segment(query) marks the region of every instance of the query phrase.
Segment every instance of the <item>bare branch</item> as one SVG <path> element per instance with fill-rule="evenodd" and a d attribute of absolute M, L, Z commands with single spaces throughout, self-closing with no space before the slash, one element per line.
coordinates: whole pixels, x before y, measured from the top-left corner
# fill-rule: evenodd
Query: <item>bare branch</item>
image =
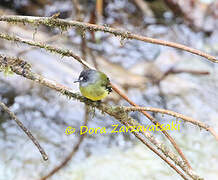
<path fill-rule="evenodd" d="M 0 34 L 0 38 L 10 41 L 18 42 L 21 43 L 26 44 L 31 46 L 36 47 L 42 48 L 48 51 L 53 52 L 59 54 L 63 56 L 72 57 L 82 64 L 83 65 L 88 68 L 93 69 L 95 69 L 91 66 L 81 58 L 77 55 L 75 55 L 72 51 L 68 50 L 66 50 L 58 48 L 48 45 L 42 43 L 29 40 L 26 40 L 15 36 L 11 36 L 7 34 L 1 33 Z"/>
<path fill-rule="evenodd" d="M 134 39 L 142 41 L 149 43 L 155 44 L 172 47 L 175 48 L 189 52 L 203 57 L 214 63 L 218 63 L 218 59 L 214 56 L 208 54 L 196 49 L 188 47 L 184 45 L 172 42 L 161 40 L 156 39 L 134 34 L 130 32 L 104 26 L 76 21 L 72 21 L 55 18 L 49 17 L 42 17 L 24 16 L 20 16 L 6 15 L 4 16 L 0 16 L 0 21 L 3 21 L 15 23 L 20 22 L 25 24 L 26 23 L 37 25 L 42 24 L 51 27 L 58 27 L 62 29 L 66 29 L 70 27 L 77 27 L 83 30 L 100 31 L 110 33 L 115 35 L 116 36 L 120 36 L 123 38 L 130 39 Z"/>
<path fill-rule="evenodd" d="M 23 125 L 21 121 L 19 121 L 19 120 L 14 113 L 10 111 L 10 110 L 4 103 L 0 102 L 0 106 L 1 106 L 3 110 L 7 112 L 11 119 L 13 119 L 17 124 L 26 134 L 32 141 L 38 149 L 41 154 L 43 158 L 43 160 L 47 161 L 48 159 L 48 157 L 44 150 L 40 145 L 39 143 L 29 130 Z"/>
<path fill-rule="evenodd" d="M 189 179 L 179 170 L 175 167 L 176 166 L 172 164 L 166 157 L 161 154 L 154 148 L 148 143 L 144 137 L 140 135 L 140 133 L 136 131 L 131 132 L 144 144 L 152 151 L 156 154 L 163 160 L 172 168 L 184 179 L 187 180 Z M 128 122 L 123 121 L 122 123 L 127 127 L 131 129 L 133 127 L 131 126 L 127 123 Z"/>
<path fill-rule="evenodd" d="M 61 164 L 56 167 L 50 172 L 48 174 L 41 178 L 41 180 L 45 180 L 52 176 L 61 169 L 67 165 L 67 164 L 72 158 L 79 149 L 79 148 L 81 144 L 85 138 L 86 134 L 82 134 L 84 135 L 80 135 L 78 142 L 77 142 L 70 153 Z M 83 126 L 87 126 L 89 118 L 88 110 L 87 109 L 88 109 L 86 105 L 86 111 L 86 112 L 84 120 Z"/>
<path fill-rule="evenodd" d="M 124 110 L 128 112 L 129 111 L 148 111 L 160 113 L 169 115 L 173 116 L 177 118 L 183 119 L 183 120 L 191 123 L 210 132 L 216 139 L 217 141 L 218 139 L 218 135 L 214 130 L 213 128 L 208 125 L 204 123 L 187 116 L 185 116 L 179 113 L 172 111 L 158 108 L 146 107 L 125 107 Z"/>
<path fill-rule="evenodd" d="M 167 133 L 168 132 L 164 130 L 162 131 L 161 131 L 169 140 L 179 154 L 182 158 L 186 165 L 191 169 L 191 166 L 188 161 L 179 147 L 176 143 L 174 139 Z M 112 87 L 114 91 L 115 91 L 122 97 L 130 104 L 133 106 L 138 107 L 140 107 L 132 101 L 123 93 L 115 86 L 112 83 L 111 85 Z M 143 111 L 139 111 L 143 114 L 150 120 L 153 124 L 161 126 L 161 124 L 157 121 L 149 114 L 145 111 L 141 110 Z M 159 130 L 159 127 L 158 128 Z"/>

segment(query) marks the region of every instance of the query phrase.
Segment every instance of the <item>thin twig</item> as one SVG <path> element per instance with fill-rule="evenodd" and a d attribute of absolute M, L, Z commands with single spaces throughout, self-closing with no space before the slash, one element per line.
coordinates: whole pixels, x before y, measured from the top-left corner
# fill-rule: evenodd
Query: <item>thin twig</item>
<path fill-rule="evenodd" d="M 73 4 L 76 17 L 75 19 L 79 21 L 83 20 L 81 18 L 81 10 L 79 2 L 76 0 L 72 0 L 72 4 Z M 73 16 L 73 12 L 71 15 L 71 18 L 75 18 Z"/>
<path fill-rule="evenodd" d="M 182 172 L 175 167 L 176 166 L 172 164 L 166 157 L 161 154 L 146 141 L 145 138 L 142 137 L 139 132 L 135 131 L 131 132 L 144 144 L 151 150 L 156 154 L 163 160 L 166 162 L 167 162 L 167 164 L 177 172 L 183 179 L 188 180 Z M 127 122 L 123 121 L 122 122 L 123 124 L 130 129 L 132 128 Z"/>
<path fill-rule="evenodd" d="M 82 134 L 84 135 L 80 135 L 78 142 L 77 142 L 70 153 L 64 160 L 61 164 L 56 167 L 46 175 L 45 176 L 41 178 L 41 180 L 45 180 L 52 176 L 57 172 L 68 164 L 68 163 L 79 149 L 79 148 L 81 144 L 85 138 L 86 134 Z M 86 106 L 86 110 L 83 126 L 87 126 L 89 118 L 89 115 L 87 111 L 87 107 Z"/>
<path fill-rule="evenodd" d="M 104 26 L 76 21 L 72 21 L 55 18 L 49 17 L 40 17 L 26 16 L 22 16 L 6 15 L 4 16 L 0 16 L 0 21 L 12 22 L 13 23 L 20 22 L 25 24 L 26 23 L 37 25 L 41 24 L 52 27 L 58 27 L 62 29 L 65 29 L 69 27 L 77 27 L 82 29 L 83 30 L 100 31 L 110 33 L 115 35 L 116 36 L 120 36 L 125 39 L 134 39 L 142 41 L 149 43 L 155 44 L 172 47 L 175 48 L 189 52 L 203 57 L 214 63 L 218 63 L 218 59 L 214 56 L 208 54 L 196 49 L 180 44 L 163 40 L 160 40 L 135 34 L 134 34 L 130 32 L 118 29 L 107 27 L 109 26 Z"/>
<path fill-rule="evenodd" d="M 179 113 L 172 111 L 164 109 L 149 107 L 127 107 L 123 109 L 128 112 L 129 111 L 148 111 L 160 113 L 169 115 L 173 116 L 177 118 L 183 119 L 183 120 L 191 123 L 210 132 L 216 139 L 217 141 L 218 139 L 218 135 L 213 128 L 208 125 L 204 123 L 187 116 L 185 116 Z"/>
<path fill-rule="evenodd" d="M 183 160 L 190 169 L 192 169 L 191 166 L 181 150 L 178 146 L 173 138 L 164 130 L 162 131 L 161 131 L 169 140 L 179 154 L 182 158 Z M 114 85 L 112 83 L 111 85 L 114 91 L 120 95 L 122 97 L 130 104 L 133 106 L 138 107 L 140 107 L 132 101 L 122 92 Z M 149 114 L 145 111 L 139 111 L 143 114 L 154 124 L 156 125 L 160 125 L 161 124 L 157 121 Z"/>
<path fill-rule="evenodd" d="M 172 74 L 187 73 L 189 73 L 195 75 L 208 75 L 211 73 L 207 71 L 192 70 L 180 69 L 181 70 L 177 69 L 173 69 L 175 68 L 173 67 L 171 68 L 163 74 L 161 78 L 159 79 L 158 80 L 156 83 L 159 83 L 169 75 Z"/>
<path fill-rule="evenodd" d="M 208 75 L 211 73 L 207 71 L 192 70 L 182 69 L 173 69 L 168 73 L 172 74 L 187 73 L 189 73 L 195 75 Z"/>
<path fill-rule="evenodd" d="M 48 159 L 48 157 L 44 150 L 40 145 L 39 143 L 29 130 L 23 125 L 21 121 L 19 121 L 19 120 L 14 113 L 10 111 L 10 110 L 4 103 L 0 102 L 0 106 L 1 106 L 3 110 L 7 112 L 11 118 L 12 119 L 17 123 L 17 124 L 26 134 L 32 141 L 38 149 L 41 154 L 43 158 L 43 160 L 47 161 Z"/>
<path fill-rule="evenodd" d="M 1 33 L 0 34 L 0 38 L 10 41 L 12 41 L 21 43 L 36 47 L 42 48 L 48 51 L 57 53 L 63 56 L 72 57 L 82 64 L 83 65 L 88 68 L 93 69 L 95 69 L 91 66 L 81 58 L 77 55 L 73 53 L 73 52 L 69 50 L 65 50 L 60 48 L 58 48 L 48 45 L 42 43 L 29 40 L 26 40 L 15 36 L 11 36 L 7 34 Z"/>

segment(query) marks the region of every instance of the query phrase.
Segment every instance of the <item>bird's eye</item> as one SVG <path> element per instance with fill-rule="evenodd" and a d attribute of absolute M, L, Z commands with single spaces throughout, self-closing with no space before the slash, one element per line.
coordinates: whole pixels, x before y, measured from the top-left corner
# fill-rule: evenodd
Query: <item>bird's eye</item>
<path fill-rule="evenodd" d="M 78 79 L 81 81 L 86 81 L 87 78 L 83 76 Z"/>
<path fill-rule="evenodd" d="M 83 79 L 83 77 L 80 77 L 79 80 L 82 81 Z"/>

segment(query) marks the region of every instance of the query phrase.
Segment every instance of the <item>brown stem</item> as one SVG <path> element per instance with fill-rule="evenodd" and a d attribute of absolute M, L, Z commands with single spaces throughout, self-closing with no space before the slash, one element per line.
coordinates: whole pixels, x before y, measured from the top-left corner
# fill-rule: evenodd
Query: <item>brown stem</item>
<path fill-rule="evenodd" d="M 173 138 L 172 138 L 165 130 L 161 132 L 169 139 L 169 140 L 172 144 L 183 160 L 187 166 L 191 169 L 192 169 L 187 159 L 184 155 L 180 148 L 178 146 Z M 123 93 L 118 89 L 115 85 L 111 84 L 112 87 L 115 92 L 117 93 L 123 98 L 130 104 L 133 106 L 138 107 L 140 107 L 132 101 Z M 143 114 L 153 123 L 156 125 L 160 125 L 160 123 L 158 122 L 150 115 L 145 111 L 139 111 Z"/>
<path fill-rule="evenodd" d="M 190 117 L 188 117 L 176 112 L 164 109 L 149 107 L 127 107 L 126 106 L 125 111 L 148 111 L 160 113 L 169 115 L 173 116 L 177 118 L 183 119 L 183 120 L 191 123 L 210 132 L 216 139 L 217 141 L 218 139 L 218 135 L 213 128 L 208 125 L 204 123 L 194 119 Z"/>
<path fill-rule="evenodd" d="M 36 25 L 42 24 L 47 26 L 54 27 L 66 28 L 70 26 L 73 27 L 78 27 L 84 30 L 99 31 L 110 33 L 115 35 L 116 36 L 120 36 L 123 38 L 130 39 L 134 39 L 142 41 L 149 43 L 155 44 L 172 47 L 175 48 L 189 52 L 203 57 L 215 63 L 218 63 L 218 59 L 214 56 L 208 54 L 196 49 L 180 44 L 163 40 L 156 39 L 140 35 L 135 34 L 130 32 L 104 26 L 93 24 L 76 21 L 72 21 L 60 19 L 49 17 L 40 17 L 26 16 L 22 16 L 6 15 L 4 16 L 0 16 L 0 21 L 13 22 L 13 23 L 18 22 L 27 23 L 31 24 Z"/>
<path fill-rule="evenodd" d="M 65 166 L 67 165 L 70 160 L 71 160 L 74 155 L 79 149 L 79 148 L 85 137 L 85 133 L 84 135 L 80 135 L 79 139 L 75 146 L 73 148 L 71 152 L 70 153 L 61 164 L 56 167 L 46 175 L 45 176 L 41 178 L 41 180 L 45 180 L 52 176 Z M 86 108 L 85 117 L 84 121 L 83 126 L 87 126 L 89 118 L 88 112 L 87 110 L 87 106 Z"/>
<path fill-rule="evenodd" d="M 4 103 L 0 102 L 0 105 L 4 111 L 6 111 L 9 115 L 17 124 L 26 134 L 32 141 L 38 149 L 41 154 L 43 158 L 43 160 L 47 161 L 48 159 L 48 157 L 44 150 L 40 145 L 39 143 L 29 130 L 23 125 L 21 121 L 19 121 L 19 120 L 14 113 L 10 111 L 10 110 Z"/>
<path fill-rule="evenodd" d="M 179 171 L 177 167 L 176 169 L 176 166 L 171 163 L 167 158 L 160 153 L 148 143 L 145 139 L 145 138 L 142 137 L 139 132 L 135 131 L 131 132 L 144 144 L 151 150 L 156 154 L 163 160 L 172 168 L 184 179 L 187 180 L 189 179 L 186 177 L 185 176 L 180 170 Z M 131 127 L 127 122 L 123 121 L 122 122 L 126 127 L 130 127 L 131 130 Z"/>

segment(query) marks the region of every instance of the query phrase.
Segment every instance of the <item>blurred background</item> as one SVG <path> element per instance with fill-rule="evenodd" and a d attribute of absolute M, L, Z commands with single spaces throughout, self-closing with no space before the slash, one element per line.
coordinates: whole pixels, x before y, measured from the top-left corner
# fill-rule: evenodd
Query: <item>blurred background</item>
<path fill-rule="evenodd" d="M 5 33 L 71 50 L 91 64 L 108 75 L 112 82 L 125 92 L 129 98 L 139 105 L 169 109 L 197 119 L 210 125 L 218 132 L 218 65 L 212 63 L 201 57 L 179 50 L 138 41 L 125 39 L 101 32 L 82 32 L 75 28 L 70 28 L 65 31 L 59 29 L 42 26 L 36 27 L 20 24 L 11 24 L 0 22 L 0 31 Z M 48 154 L 50 161 L 44 162 L 36 148 L 24 133 L 8 116 L 4 111 L 0 109 L 0 180 L 39 180 L 63 162 L 69 155 L 81 137 L 78 133 L 67 136 L 64 131 L 69 125 L 78 129 L 87 121 L 89 127 L 105 127 L 109 132 L 114 124 L 119 124 L 116 120 L 97 111 L 89 113 L 86 107 L 78 101 L 70 100 L 54 91 L 16 75 L 5 76 L 0 71 L 0 100 L 6 104 L 35 136 Z M 59 13 L 59 18 L 94 23 L 130 31 L 141 35 L 180 43 L 203 51 L 218 57 L 218 0 L 110 0 L 0 0 L 0 15 L 16 15 L 49 16 Z M 55 180 L 109 180 L 114 179 L 123 180 L 138 179 L 136 180 L 182 179 L 173 170 L 143 145 L 130 133 L 113 133 L 87 135 L 83 140 L 67 165 L 48 179 Z M 32 64 L 33 71 L 73 89 L 75 92 L 79 92 L 78 85 L 73 83 L 82 70 L 82 66 L 75 60 L 21 44 L 10 42 L 0 39 L 0 53 L 10 56 L 21 57 Z M 196 172 L 207 179 L 218 179 L 218 144 L 212 135 L 191 124 L 181 122 L 181 130 L 169 132 L 175 139 Z M 112 105 L 129 105 L 113 92 L 103 101 Z M 162 123 L 169 123 L 176 120 L 165 115 L 151 114 Z M 147 126 L 150 122 L 140 114 L 136 112 L 130 115 L 143 124 Z M 159 133 L 153 132 L 155 136 L 170 146 L 169 142 Z"/>

